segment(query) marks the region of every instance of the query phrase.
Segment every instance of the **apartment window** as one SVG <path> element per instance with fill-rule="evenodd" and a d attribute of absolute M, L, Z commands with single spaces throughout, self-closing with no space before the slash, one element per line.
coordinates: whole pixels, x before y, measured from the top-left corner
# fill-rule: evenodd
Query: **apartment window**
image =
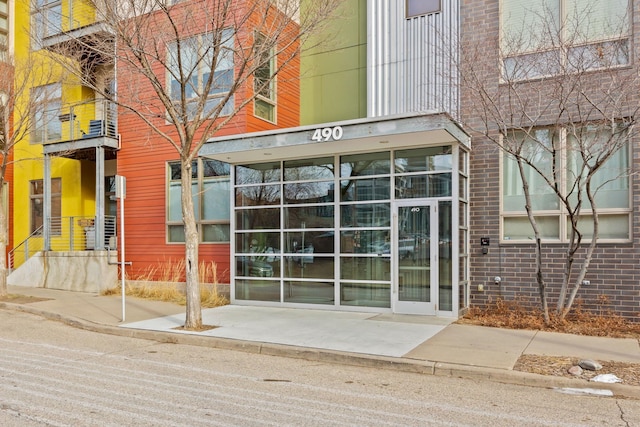
<path fill-rule="evenodd" d="M 576 0 L 502 0 L 501 5 L 501 47 L 503 59 L 503 75 L 506 80 L 528 79 L 557 74 L 561 70 L 572 70 L 579 71 L 625 65 L 630 62 L 630 16 L 628 0 L 594 1 L 587 2 Z"/>
<path fill-rule="evenodd" d="M 34 8 L 32 14 L 32 27 L 37 40 L 42 40 L 42 39 L 53 35 L 58 34 L 62 31 L 62 11 L 61 0 L 34 0 Z"/>
<path fill-rule="evenodd" d="M 38 231 L 40 233 L 44 223 L 44 184 L 43 180 L 34 180 L 30 182 L 30 215 L 31 233 Z M 51 233 L 58 236 L 61 232 L 61 178 L 51 178 Z"/>
<path fill-rule="evenodd" d="M 9 45 L 9 25 L 8 4 L 8 0 L 0 0 L 0 61 L 5 61 Z"/>
<path fill-rule="evenodd" d="M 199 159 L 192 164 L 192 188 L 195 216 L 200 236 L 200 242 L 228 242 L 230 233 L 230 166 L 225 163 L 208 159 Z M 169 162 L 168 167 L 167 233 L 169 242 L 177 243 L 185 241 L 181 202 L 181 168 L 179 162 Z"/>
<path fill-rule="evenodd" d="M 201 98 L 206 97 L 205 113 L 209 113 L 218 106 L 231 89 L 234 81 L 234 63 L 233 59 L 234 39 L 233 31 L 228 29 L 216 34 L 208 33 L 191 37 L 174 42 L 169 45 L 168 54 L 169 69 L 168 76 L 170 94 L 176 104 L 181 102 L 183 96 L 186 103 L 187 114 L 193 118 L 193 110 Z M 221 115 L 227 115 L 231 113 L 234 105 L 232 96 L 221 111 Z M 214 40 L 217 36 L 221 37 L 219 41 Z"/>
<path fill-rule="evenodd" d="M 586 150 L 592 150 L 591 156 L 595 156 L 600 144 L 611 143 L 613 138 L 626 138 L 626 135 L 612 137 L 612 130 L 598 129 L 587 127 L 565 129 L 542 128 L 535 130 L 528 136 L 518 130 L 509 136 L 512 140 L 524 142 L 522 154 L 535 163 L 540 172 L 549 179 L 553 179 L 554 162 L 560 188 L 564 188 L 571 204 L 577 200 L 577 191 L 574 187 L 581 170 L 583 158 L 580 154 Z M 626 143 L 622 148 L 615 152 L 594 176 L 592 183 L 600 223 L 599 239 L 608 240 L 628 240 L 630 236 L 629 218 L 631 214 L 629 176 L 629 150 Z M 529 188 L 532 206 L 542 238 L 549 241 L 567 241 L 570 228 L 569 219 L 566 210 L 545 179 L 531 167 L 525 166 L 525 175 Z M 522 181 L 517 163 L 511 156 L 505 153 L 503 157 L 502 170 L 502 194 L 503 240 L 530 241 L 533 237 L 533 232 L 525 210 L 525 198 Z M 586 239 L 592 237 L 591 222 L 592 208 L 583 192 L 582 197 L 582 214 L 579 225 Z M 586 148 L 578 149 L 578 137 Z"/>
<path fill-rule="evenodd" d="M 266 40 L 265 36 L 258 33 L 256 36 L 256 40 L 255 44 L 257 49 L 256 59 L 258 66 L 254 74 L 254 90 L 256 96 L 254 100 L 254 115 L 274 123 L 276 119 L 275 109 L 276 111 L 275 79 L 274 75 L 275 71 L 275 58 L 273 48 L 269 49 L 264 47 Z"/>
<path fill-rule="evenodd" d="M 31 100 L 34 112 L 32 117 L 33 123 L 33 130 L 31 134 L 31 143 L 41 143 L 57 141 L 61 139 L 61 123 L 59 119 L 61 104 L 61 84 L 57 83 L 33 88 L 31 94 Z"/>
<path fill-rule="evenodd" d="M 435 13 L 441 11 L 441 4 L 440 0 L 406 0 L 406 17 L 409 18 Z"/>

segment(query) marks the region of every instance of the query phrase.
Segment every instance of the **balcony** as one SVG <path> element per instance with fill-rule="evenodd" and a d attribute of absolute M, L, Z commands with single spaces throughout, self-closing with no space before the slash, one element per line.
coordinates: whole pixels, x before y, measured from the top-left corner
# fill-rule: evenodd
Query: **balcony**
<path fill-rule="evenodd" d="M 46 121 L 34 131 L 34 140 L 43 142 L 44 154 L 54 154 L 58 156 L 80 159 L 92 156 L 95 148 L 101 147 L 115 150 L 119 149 L 119 141 L 117 125 L 117 110 L 114 103 L 104 100 L 93 100 L 70 105 L 64 105 L 60 108 L 45 111 L 43 115 Z"/>
<path fill-rule="evenodd" d="M 41 47 L 66 56 L 71 56 L 85 63 L 98 64 L 104 64 L 111 63 L 114 43 L 114 37 L 108 26 L 101 20 L 95 9 L 86 2 L 77 0 L 65 0 L 57 1 L 53 0 L 34 11 L 33 16 L 38 39 Z"/>

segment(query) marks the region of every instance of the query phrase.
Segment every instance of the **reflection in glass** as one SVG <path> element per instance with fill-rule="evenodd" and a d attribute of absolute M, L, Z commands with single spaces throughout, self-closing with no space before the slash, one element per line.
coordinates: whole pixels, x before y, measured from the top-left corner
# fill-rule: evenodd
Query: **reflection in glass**
<path fill-rule="evenodd" d="M 238 253 L 262 253 L 267 254 L 280 252 L 280 232 L 266 232 L 254 231 L 256 232 L 238 233 L 236 235 L 236 246 L 235 251 Z"/>
<path fill-rule="evenodd" d="M 341 257 L 341 279 L 346 280 L 360 280 L 383 281 L 390 281 L 390 258 L 381 256 L 379 257 Z"/>
<path fill-rule="evenodd" d="M 280 203 L 280 185 L 263 185 L 261 186 L 237 187 L 235 192 L 236 198 L 236 206 L 240 207 L 247 206 L 255 206 L 274 205 Z"/>
<path fill-rule="evenodd" d="M 270 208 L 266 209 L 248 209 L 236 210 L 236 229 L 239 230 L 266 229 L 276 229 L 280 228 L 280 209 L 276 208 Z"/>
<path fill-rule="evenodd" d="M 372 204 L 350 204 L 341 206 L 341 227 L 390 227 L 390 203 L 380 203 Z"/>
<path fill-rule="evenodd" d="M 360 306 L 377 307 L 390 308 L 390 284 L 370 283 L 340 283 L 340 291 L 341 305 L 348 306 Z"/>
<path fill-rule="evenodd" d="M 373 178 L 371 179 L 347 180 L 341 180 L 341 201 L 358 201 L 381 200 L 386 200 L 390 199 L 390 178 Z"/>
<path fill-rule="evenodd" d="M 203 242 L 230 242 L 230 228 L 229 224 L 202 224 Z"/>
<path fill-rule="evenodd" d="M 452 254 L 452 201 L 440 201 L 438 214 L 439 218 L 439 271 L 439 310 L 444 311 L 452 311 L 452 306 L 453 287 Z"/>
<path fill-rule="evenodd" d="M 235 293 L 236 299 L 241 300 L 267 301 L 274 302 L 280 302 L 280 282 L 276 280 L 256 279 L 236 279 L 235 284 Z"/>
<path fill-rule="evenodd" d="M 451 173 L 433 174 L 415 175 L 396 177 L 395 188 L 396 194 L 396 198 L 402 199 L 432 197 L 442 197 L 451 196 L 452 191 L 452 187 L 451 183 L 452 177 Z"/>
<path fill-rule="evenodd" d="M 298 183 L 285 184 L 284 187 L 285 202 L 291 204 L 314 203 L 330 203 L 334 201 L 334 182 L 302 182 Z"/>
<path fill-rule="evenodd" d="M 344 178 L 374 175 L 379 175 L 390 174 L 390 152 L 381 152 L 377 153 L 373 153 L 341 156 L 341 171 L 340 176 Z"/>
<path fill-rule="evenodd" d="M 284 284 L 284 302 L 316 304 L 334 304 L 334 284 L 329 282 L 285 281 Z"/>
<path fill-rule="evenodd" d="M 334 257 L 326 257 L 314 256 L 308 253 L 301 253 L 296 256 L 285 256 L 285 270 L 284 275 L 288 278 L 295 278 L 297 279 L 308 278 L 334 280 Z"/>
<path fill-rule="evenodd" d="M 285 252 L 290 253 L 299 253 L 303 252 L 312 253 L 334 253 L 334 232 L 318 230 L 319 231 L 293 232 L 285 232 Z"/>
<path fill-rule="evenodd" d="M 451 171 L 453 166 L 452 157 L 452 146 L 441 146 L 439 147 L 433 147 L 418 149 L 396 151 L 395 156 L 395 169 L 396 173 L 420 172 L 427 171 Z"/>
<path fill-rule="evenodd" d="M 324 180 L 334 180 L 334 161 L 333 157 L 324 157 L 326 158 L 305 159 L 286 161 L 284 163 L 284 181 L 301 181 Z"/>
<path fill-rule="evenodd" d="M 320 205 L 318 206 L 309 206 L 290 208 L 284 208 L 284 228 L 325 228 L 332 227 L 334 219 L 333 210 L 333 206 Z"/>
<path fill-rule="evenodd" d="M 236 178 L 236 185 L 269 183 L 280 181 L 280 162 L 270 162 L 268 163 L 263 163 L 251 165 L 246 165 L 236 166 L 235 170 Z"/>
<path fill-rule="evenodd" d="M 257 255 L 245 256 L 236 256 L 236 275 L 246 277 L 258 277 L 265 278 L 280 277 L 280 257 L 269 254 L 255 254 Z"/>
<path fill-rule="evenodd" d="M 349 231 L 342 231 L 340 234 L 341 237 L 340 246 L 341 253 L 363 253 L 389 256 L 390 252 L 389 230 L 351 230 Z"/>

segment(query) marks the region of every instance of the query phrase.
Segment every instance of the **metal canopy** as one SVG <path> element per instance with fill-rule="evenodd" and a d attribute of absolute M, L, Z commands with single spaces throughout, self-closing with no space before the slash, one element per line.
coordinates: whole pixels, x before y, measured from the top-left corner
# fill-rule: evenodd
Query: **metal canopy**
<path fill-rule="evenodd" d="M 353 153 L 379 151 L 387 149 L 408 148 L 420 146 L 459 143 L 470 148 L 470 136 L 447 113 L 424 113 L 406 116 L 386 116 L 382 118 L 369 118 L 299 127 L 287 129 L 213 138 L 204 145 L 199 152 L 200 156 L 235 164 L 314 157 L 339 153 Z M 327 138 L 320 141 L 314 140 L 314 135 L 318 137 L 318 130 L 341 128 L 340 139 Z"/>

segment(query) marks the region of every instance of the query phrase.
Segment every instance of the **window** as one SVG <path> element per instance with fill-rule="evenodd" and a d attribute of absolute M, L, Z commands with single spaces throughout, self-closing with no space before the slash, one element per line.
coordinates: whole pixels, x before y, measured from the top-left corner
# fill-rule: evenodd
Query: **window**
<path fill-rule="evenodd" d="M 30 215 L 31 233 L 33 233 L 43 226 L 44 220 L 44 184 L 43 180 L 30 181 Z M 51 178 L 51 233 L 58 236 L 61 232 L 61 178 Z"/>
<path fill-rule="evenodd" d="M 32 27 L 37 40 L 42 40 L 42 39 L 62 32 L 61 23 L 62 25 L 62 11 L 61 0 L 34 0 L 34 9 L 32 15 Z"/>
<path fill-rule="evenodd" d="M 439 12 L 441 8 L 440 0 L 406 0 L 406 17 L 410 18 L 433 13 Z"/>
<path fill-rule="evenodd" d="M 541 173 L 552 180 L 554 151 L 559 186 L 565 190 L 570 203 L 577 201 L 577 190 L 572 187 L 580 177 L 583 158 L 579 153 L 592 150 L 595 155 L 600 144 L 611 143 L 613 138 L 626 138 L 625 134 L 617 134 L 622 136 L 612 136 L 612 130 L 592 129 L 588 126 L 558 129 L 544 128 L 535 130 L 528 136 L 519 131 L 512 133 L 509 137 L 516 141 L 524 141 L 523 155 L 536 164 Z M 629 150 L 626 144 L 616 152 L 593 177 L 592 188 L 595 192 L 595 199 L 600 221 L 599 239 L 626 240 L 630 238 L 629 218 L 631 213 L 630 204 L 630 191 L 628 171 L 629 163 Z M 533 232 L 525 211 L 525 198 L 521 177 L 516 160 L 505 152 L 502 167 L 502 190 L 503 240 L 529 240 L 533 238 Z M 551 241 L 566 241 L 570 226 L 565 208 L 543 177 L 529 166 L 524 167 L 530 193 L 532 206 L 543 239 Z M 586 238 L 590 238 L 591 234 L 590 225 L 591 207 L 583 192 L 582 213 L 580 223 Z M 578 141 L 582 141 L 583 148 L 579 149 Z"/>
<path fill-rule="evenodd" d="M 61 85 L 59 83 L 36 87 L 32 89 L 31 98 L 33 105 L 33 131 L 31 134 L 31 143 L 41 143 L 57 141 L 61 138 L 61 123 L 59 119 L 61 104 Z"/>
<path fill-rule="evenodd" d="M 501 45 L 503 60 L 503 75 L 506 80 L 527 79 L 557 74 L 562 69 L 580 71 L 628 64 L 630 60 L 630 17 L 628 0 L 597 1 L 561 0 L 502 0 L 501 5 Z"/>
<path fill-rule="evenodd" d="M 275 109 L 276 105 L 275 100 L 275 80 L 274 76 L 275 68 L 275 59 L 273 49 L 263 48 L 266 39 L 264 35 L 257 33 L 255 45 L 258 51 L 256 55 L 256 61 L 258 61 L 258 65 L 254 74 L 254 89 L 256 96 L 254 103 L 254 115 L 271 122 L 275 122 Z"/>
<path fill-rule="evenodd" d="M 9 46 L 9 25 L 8 4 L 8 0 L 0 0 L 0 61 L 3 61 L 7 59 L 6 56 Z"/>
<path fill-rule="evenodd" d="M 217 34 L 208 33 L 184 39 L 171 43 L 168 50 L 169 88 L 172 99 L 179 104 L 184 95 L 188 116 L 193 117 L 193 109 L 201 98 L 206 97 L 205 113 L 211 112 L 229 92 L 234 81 L 234 63 L 233 59 L 234 37 L 232 30 L 228 29 Z M 230 114 L 233 108 L 233 97 L 231 97 L 221 111 L 221 116 Z M 220 36 L 220 42 L 214 42 L 214 38 Z"/>
<path fill-rule="evenodd" d="M 192 174 L 193 181 L 192 186 L 195 215 L 199 230 L 201 242 L 228 242 L 230 233 L 230 182 L 229 178 L 230 170 L 230 165 L 215 160 L 199 159 L 193 163 Z M 181 168 L 179 162 L 170 162 L 168 166 L 168 198 L 167 215 L 168 241 L 177 243 L 185 240 L 182 217 L 181 200 Z"/>

